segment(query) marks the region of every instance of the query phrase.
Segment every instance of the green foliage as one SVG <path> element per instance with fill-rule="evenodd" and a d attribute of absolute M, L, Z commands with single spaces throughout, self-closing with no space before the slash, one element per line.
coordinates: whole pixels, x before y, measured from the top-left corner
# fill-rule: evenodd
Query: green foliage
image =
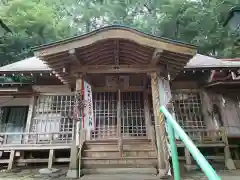
<path fill-rule="evenodd" d="M 0 64 L 5 64 L 19 60 L 31 55 L 30 47 L 36 46 L 50 42 L 85 33 L 106 25 L 118 24 L 132 27 L 148 33 L 194 44 L 198 46 L 201 53 L 218 57 L 240 57 L 239 45 L 235 43 L 237 38 L 240 38 L 238 33 L 233 34 L 229 32 L 228 28 L 223 27 L 223 23 L 227 16 L 229 9 L 234 6 L 240 6 L 240 0 L 160 0 L 80 0 L 5 0 L 0 2 L 0 17 L 10 28 L 15 33 L 6 35 L 0 39 Z"/>
<path fill-rule="evenodd" d="M 71 29 L 69 23 L 63 20 L 58 19 L 55 14 L 52 8 L 48 6 L 43 2 L 38 1 L 22 0 L 13 0 L 0 7 L 0 16 L 13 32 L 13 34 L 8 34 L 0 39 L 0 64 L 4 64 L 16 61 L 28 56 L 31 55 L 30 47 L 35 46 L 65 38 L 71 35 Z"/>

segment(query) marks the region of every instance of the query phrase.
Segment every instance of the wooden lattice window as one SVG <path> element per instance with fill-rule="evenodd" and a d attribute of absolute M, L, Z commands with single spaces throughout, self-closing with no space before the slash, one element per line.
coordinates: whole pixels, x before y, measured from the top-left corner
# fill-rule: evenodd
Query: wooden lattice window
<path fill-rule="evenodd" d="M 202 114 L 200 93 L 196 91 L 176 91 L 172 92 L 172 101 L 174 109 L 176 119 L 179 123 L 184 129 L 202 129 L 206 127 Z"/>
<path fill-rule="evenodd" d="M 32 132 L 44 133 L 59 132 L 71 132 L 73 129 L 73 121 L 72 117 L 73 115 L 74 99 L 74 95 L 41 95 L 37 97 L 37 100 L 35 105 L 31 129 Z M 44 138 L 48 136 L 42 136 L 39 138 Z M 69 139 L 71 135 L 69 133 L 68 137 Z M 62 137 L 61 135 L 62 139 L 64 139 L 63 135 Z"/>

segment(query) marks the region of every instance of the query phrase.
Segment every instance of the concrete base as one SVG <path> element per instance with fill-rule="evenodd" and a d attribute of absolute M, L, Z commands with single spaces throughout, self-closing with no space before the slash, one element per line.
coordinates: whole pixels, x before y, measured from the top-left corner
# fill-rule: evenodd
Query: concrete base
<path fill-rule="evenodd" d="M 158 177 L 161 179 L 167 179 L 171 176 L 167 173 L 170 173 L 165 170 L 167 169 L 158 169 Z"/>
<path fill-rule="evenodd" d="M 236 170 L 236 167 L 234 161 L 231 159 L 227 159 L 225 162 L 225 164 L 229 171 L 230 170 Z"/>
<path fill-rule="evenodd" d="M 39 170 L 39 173 L 42 174 L 50 174 L 55 173 L 59 171 L 60 171 L 60 169 L 52 168 L 43 168 Z"/>
<path fill-rule="evenodd" d="M 199 169 L 198 166 L 194 165 L 189 165 L 185 164 L 184 167 L 186 170 L 186 171 L 190 172 L 188 171 L 191 171 Z"/>
<path fill-rule="evenodd" d="M 78 170 L 68 170 L 67 175 L 68 178 L 78 178 Z"/>

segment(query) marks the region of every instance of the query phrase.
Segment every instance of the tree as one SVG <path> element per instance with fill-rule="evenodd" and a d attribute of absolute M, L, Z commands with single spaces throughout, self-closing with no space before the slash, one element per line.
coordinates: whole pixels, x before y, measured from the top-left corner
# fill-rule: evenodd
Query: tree
<path fill-rule="evenodd" d="M 240 55 L 239 50 L 239 45 L 234 44 L 234 39 L 240 35 L 229 33 L 228 29 L 223 27 L 224 19 L 229 9 L 234 6 L 240 6 L 240 0 L 197 0 L 193 1 L 189 0 L 117 0 L 73 0 L 69 1 L 61 0 L 3 0 L 0 5 L 0 16 L 13 32 L 13 35 L 9 34 L 0 39 L 0 64 L 4 64 L 18 60 L 31 55 L 30 47 L 39 45 L 65 38 L 85 33 L 106 25 L 118 24 L 132 27 L 140 30 L 144 32 L 197 45 L 199 48 L 199 52 L 208 55 L 219 57 L 236 57 Z"/>
<path fill-rule="evenodd" d="M 0 15 L 2 19 L 6 22 L 13 32 L 13 34 L 8 34 L 0 39 L 0 54 L 1 64 L 4 64 L 16 61 L 24 58 L 30 55 L 32 55 L 31 51 L 31 47 L 46 43 L 52 42 L 61 39 L 68 37 L 73 34 L 72 30 L 75 28 L 70 27 L 69 23 L 63 20 L 59 20 L 56 16 L 52 8 L 47 6 L 44 2 L 38 1 L 14 0 L 9 1 L 0 7 Z"/>

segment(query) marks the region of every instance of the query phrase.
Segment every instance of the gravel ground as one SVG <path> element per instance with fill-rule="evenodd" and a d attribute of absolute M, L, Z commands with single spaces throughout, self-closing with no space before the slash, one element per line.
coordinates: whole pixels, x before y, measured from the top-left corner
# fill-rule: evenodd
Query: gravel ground
<path fill-rule="evenodd" d="M 63 166 L 61 167 L 56 167 L 60 170 L 56 172 L 51 174 L 40 174 L 38 170 L 42 168 L 41 167 L 21 168 L 16 168 L 8 173 L 6 170 L 0 170 L 0 180 L 69 180 L 69 178 L 66 178 L 67 167 Z M 119 175 L 87 175 L 81 178 L 83 180 L 135 180 L 155 180 L 159 179 L 158 177 L 149 175 L 127 174 L 123 174 Z M 240 170 L 236 170 L 234 171 L 222 171 L 218 172 L 219 174 L 222 178 L 222 180 L 239 180 L 240 178 Z M 188 174 L 182 179 L 185 180 L 207 180 L 207 179 L 203 174 L 199 172 L 195 172 L 195 173 Z"/>

